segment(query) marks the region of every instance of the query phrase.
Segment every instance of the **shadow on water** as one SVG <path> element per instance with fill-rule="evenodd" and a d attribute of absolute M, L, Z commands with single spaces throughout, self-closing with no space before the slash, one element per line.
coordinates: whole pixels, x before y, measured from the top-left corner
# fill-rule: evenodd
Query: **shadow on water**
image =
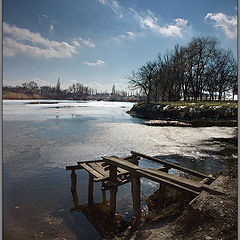
<path fill-rule="evenodd" d="M 79 200 L 78 196 L 77 191 L 72 191 L 72 194 L 74 206 L 70 208 L 71 213 L 72 212 L 80 212 L 84 214 L 87 219 L 100 235 L 100 236 L 104 238 L 112 234 L 117 234 L 115 233 L 121 232 L 129 226 L 129 223 L 126 222 L 120 214 L 115 214 L 114 218 L 110 214 L 110 204 L 108 200 L 106 198 L 106 194 L 103 190 L 102 195 L 102 201 L 97 203 L 95 203 L 95 202 L 90 205 L 86 204 L 79 204 Z M 77 236 L 78 234 L 77 229 L 72 227 L 72 231 L 76 233 Z"/>

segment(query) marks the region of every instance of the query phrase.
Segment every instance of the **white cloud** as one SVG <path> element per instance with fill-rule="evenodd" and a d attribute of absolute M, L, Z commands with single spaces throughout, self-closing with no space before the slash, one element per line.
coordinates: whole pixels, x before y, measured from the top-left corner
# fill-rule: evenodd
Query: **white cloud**
<path fill-rule="evenodd" d="M 3 52 L 4 56 L 14 56 L 18 53 L 22 53 L 33 57 L 54 58 L 70 58 L 73 54 L 77 54 L 78 52 L 75 46 L 63 41 L 64 42 L 51 41 L 46 38 L 42 37 L 40 33 L 34 33 L 28 30 L 28 29 L 16 27 L 15 25 L 11 25 L 4 22 L 3 25 Z"/>
<path fill-rule="evenodd" d="M 75 47 L 79 47 L 80 45 L 80 44 L 75 38 L 72 42 L 72 43 Z"/>
<path fill-rule="evenodd" d="M 81 42 L 80 43 L 87 47 L 89 47 L 94 48 L 95 46 L 95 44 L 89 39 L 84 39 L 80 37 L 77 39 Z"/>
<path fill-rule="evenodd" d="M 98 66 L 105 65 L 105 62 L 102 60 L 98 60 L 95 62 L 90 62 L 84 61 L 83 63 L 89 66 Z"/>
<path fill-rule="evenodd" d="M 188 22 L 189 21 L 184 19 L 178 18 L 176 20 L 175 18 L 176 25 L 179 26 L 186 26 Z"/>
<path fill-rule="evenodd" d="M 208 13 L 205 18 L 205 20 L 209 18 L 210 19 L 215 22 L 214 25 L 214 27 L 219 28 L 221 28 L 224 32 L 226 36 L 232 39 L 233 39 L 237 37 L 237 16 L 228 16 L 223 13 L 219 12 L 221 13 L 212 14 L 214 13 Z"/>
<path fill-rule="evenodd" d="M 122 39 L 133 39 L 137 37 L 137 34 L 129 31 L 125 31 L 124 34 L 121 34 L 116 37 L 114 37 L 114 39 L 120 41 Z"/>
<path fill-rule="evenodd" d="M 119 3 L 115 0 L 98 0 L 101 4 L 105 5 L 111 8 L 114 13 L 119 17 L 122 18 L 123 16 L 121 8 L 119 5 Z"/>
<path fill-rule="evenodd" d="M 77 47 L 82 46 L 93 48 L 95 48 L 95 43 L 94 43 L 88 38 L 89 39 L 84 39 L 80 37 L 79 38 L 73 39 L 72 44 Z"/>
<path fill-rule="evenodd" d="M 135 15 L 135 17 L 138 22 L 142 28 L 151 30 L 152 31 L 160 34 L 161 35 L 168 37 L 173 36 L 179 37 L 183 37 L 183 31 L 191 27 L 187 25 L 188 23 L 188 21 L 184 19 L 180 18 L 178 18 L 174 20 L 176 22 L 173 24 L 169 24 L 165 26 L 160 26 L 158 22 L 158 18 L 149 10 L 148 9 L 146 13 L 140 15 L 140 14 L 135 11 L 134 9 L 130 8 L 130 9 Z"/>

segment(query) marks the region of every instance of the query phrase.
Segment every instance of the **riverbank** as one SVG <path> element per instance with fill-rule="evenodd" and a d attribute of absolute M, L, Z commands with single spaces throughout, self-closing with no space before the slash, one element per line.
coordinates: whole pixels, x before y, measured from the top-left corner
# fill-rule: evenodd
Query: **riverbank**
<path fill-rule="evenodd" d="M 145 122 L 147 125 L 156 126 L 191 126 L 196 127 L 219 126 L 237 126 L 237 102 L 229 101 L 224 102 L 199 102 L 195 103 L 183 102 L 156 103 L 139 103 L 135 104 L 132 108 L 128 113 L 132 116 L 149 120 L 153 120 Z"/>

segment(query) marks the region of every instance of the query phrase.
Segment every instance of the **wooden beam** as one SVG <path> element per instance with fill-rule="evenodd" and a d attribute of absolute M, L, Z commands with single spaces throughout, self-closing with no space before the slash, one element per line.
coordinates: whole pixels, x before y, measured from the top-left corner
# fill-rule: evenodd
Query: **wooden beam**
<path fill-rule="evenodd" d="M 84 161 L 79 161 L 77 162 L 78 164 L 87 163 L 97 162 L 101 163 L 102 162 L 103 164 L 103 160 L 99 159 L 98 160 L 94 160 Z"/>
<path fill-rule="evenodd" d="M 136 175 L 132 175 L 131 188 L 133 204 L 134 211 L 133 215 L 137 218 L 135 219 L 140 219 L 141 213 L 141 207 L 140 190 L 140 178 Z"/>
<path fill-rule="evenodd" d="M 204 174 L 198 172 L 181 166 L 171 163 L 159 159 L 154 157 L 148 156 L 144 154 L 133 151 L 131 151 L 132 154 L 138 156 L 145 158 L 164 165 L 171 168 L 174 168 L 187 173 L 201 178 L 208 178 L 214 180 L 215 180 L 215 178 L 208 176 Z"/>
<path fill-rule="evenodd" d="M 90 173 L 97 178 L 101 178 L 105 176 L 102 175 L 98 172 L 92 168 L 92 167 L 85 163 L 83 163 L 79 165 L 83 166 L 82 167 Z"/>
<path fill-rule="evenodd" d="M 100 173 L 103 177 L 109 177 L 109 171 L 105 171 L 103 167 L 102 167 L 100 163 L 96 163 L 94 162 L 92 163 L 88 163 L 88 165 L 96 171 Z"/>
<path fill-rule="evenodd" d="M 117 156 L 110 156 L 112 157 L 107 156 L 103 156 L 105 157 L 102 157 L 104 161 L 108 164 L 111 164 L 113 166 L 119 167 L 129 171 L 131 172 L 132 171 L 136 171 L 134 170 L 141 169 L 136 165 L 134 164 L 124 160 L 124 159 L 116 157 Z"/>
<path fill-rule="evenodd" d="M 175 176 L 164 172 L 153 170 L 155 169 L 143 168 L 142 167 L 141 171 L 146 172 L 153 175 L 171 182 L 177 183 L 178 184 L 189 188 L 193 190 L 200 190 L 202 186 L 199 182 L 193 181 L 194 180 L 184 178 L 179 176 Z"/>
<path fill-rule="evenodd" d="M 140 177 L 135 173 L 133 172 L 130 174 L 131 178 L 131 188 L 132 196 L 133 206 L 134 210 L 133 215 L 136 219 L 137 222 L 136 223 L 140 220 L 141 214 L 141 206 L 140 189 Z M 129 161 L 132 162 L 132 163 L 138 166 L 140 158 L 136 157 L 135 157 Z"/>
<path fill-rule="evenodd" d="M 109 181 L 111 182 L 112 186 L 110 188 L 110 215 L 114 216 L 116 212 L 116 200 L 117 188 L 116 183 L 117 185 L 117 167 L 110 165 L 110 174 Z"/>
<path fill-rule="evenodd" d="M 74 165 L 72 166 L 66 166 L 66 170 L 75 170 L 82 169 L 82 167 L 78 165 Z"/>
<path fill-rule="evenodd" d="M 93 202 L 93 195 L 94 187 L 94 183 L 93 179 L 94 181 L 94 177 L 90 172 L 89 174 L 89 178 L 88 193 L 88 205 L 91 206 L 92 206 Z"/>
<path fill-rule="evenodd" d="M 141 172 L 141 170 L 137 170 L 138 174 L 143 177 L 147 178 L 153 181 L 165 184 L 168 186 L 181 191 L 193 194 L 194 195 L 198 195 L 200 192 L 192 190 L 186 187 L 180 185 L 163 179 L 153 175 L 145 172 Z"/>
<path fill-rule="evenodd" d="M 75 171 L 76 170 L 72 170 L 71 177 L 71 190 L 72 194 L 74 192 L 76 192 L 76 188 L 77 178 Z"/>

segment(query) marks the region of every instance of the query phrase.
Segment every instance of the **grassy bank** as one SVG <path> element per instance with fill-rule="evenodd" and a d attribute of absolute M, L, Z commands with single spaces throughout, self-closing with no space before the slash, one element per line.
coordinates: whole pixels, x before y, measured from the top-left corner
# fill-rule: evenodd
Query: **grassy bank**
<path fill-rule="evenodd" d="M 151 103 L 147 104 L 145 103 L 141 103 L 135 104 L 132 108 L 128 113 L 133 116 L 150 120 L 157 120 L 180 121 L 190 123 L 194 126 L 211 126 L 215 125 L 222 126 L 237 126 L 237 101 L 225 101 L 223 102 L 198 102 L 194 103 L 186 102 L 177 102 L 155 103 Z"/>

